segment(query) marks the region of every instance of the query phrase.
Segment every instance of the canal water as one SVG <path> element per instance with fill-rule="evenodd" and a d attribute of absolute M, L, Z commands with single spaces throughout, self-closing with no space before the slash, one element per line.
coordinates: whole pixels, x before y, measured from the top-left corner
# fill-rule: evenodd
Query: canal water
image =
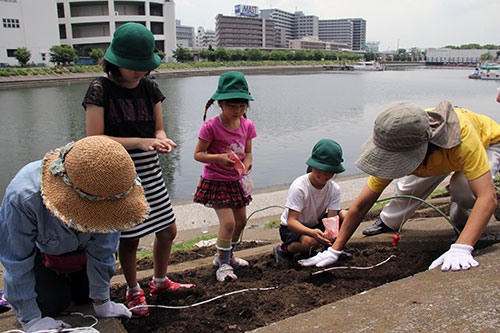
<path fill-rule="evenodd" d="M 251 175 L 257 189 L 266 189 L 290 184 L 295 178 L 305 172 L 305 163 L 315 143 L 322 138 L 332 138 L 343 146 L 346 172 L 338 176 L 356 175 L 362 172 L 354 166 L 361 144 L 371 135 L 373 121 L 384 106 L 394 101 L 410 100 L 424 107 L 436 106 L 441 100 L 450 100 L 452 104 L 469 108 L 473 111 L 485 114 L 500 122 L 500 105 L 495 100 L 500 81 L 469 80 L 466 76 L 472 71 L 467 69 L 418 69 L 378 72 L 326 72 L 284 74 L 246 75 L 255 102 L 251 102 L 248 117 L 255 122 L 257 137 L 253 140 L 254 163 Z M 72 140 L 77 140 L 85 135 L 85 113 L 80 103 L 88 87 L 87 83 L 64 86 L 0 90 L 0 140 L 1 144 L 0 175 L 0 191 L 2 199 L 6 187 L 11 179 L 24 164 L 39 159 L 50 149 L 61 146 Z M 203 166 L 192 158 L 202 120 L 204 105 L 216 88 L 218 76 L 201 77 L 162 78 L 156 79 L 166 98 L 163 104 L 165 127 L 168 136 L 178 143 L 178 148 L 170 154 L 161 156 L 161 164 L 170 194 L 174 201 L 191 200 Z M 212 105 L 208 117 L 214 116 L 221 110 Z"/>

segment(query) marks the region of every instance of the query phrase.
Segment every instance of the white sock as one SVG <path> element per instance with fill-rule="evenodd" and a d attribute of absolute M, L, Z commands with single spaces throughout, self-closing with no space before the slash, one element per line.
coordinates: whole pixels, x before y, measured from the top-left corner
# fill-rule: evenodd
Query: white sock
<path fill-rule="evenodd" d="M 127 292 L 130 293 L 134 293 L 142 289 L 141 288 L 138 283 L 135 287 L 131 288 L 130 289 L 127 285 Z"/>
<path fill-rule="evenodd" d="M 157 285 L 162 285 L 166 280 L 167 279 L 166 276 L 162 278 L 160 278 L 154 277 L 153 280 L 154 284 Z"/>

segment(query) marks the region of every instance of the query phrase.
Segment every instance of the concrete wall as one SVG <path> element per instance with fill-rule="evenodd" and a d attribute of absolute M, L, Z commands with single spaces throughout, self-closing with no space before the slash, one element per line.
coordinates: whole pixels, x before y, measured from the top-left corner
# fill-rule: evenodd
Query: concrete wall
<path fill-rule="evenodd" d="M 14 57 L 7 57 L 8 50 L 14 50 L 20 47 L 26 47 L 31 53 L 31 58 L 29 62 L 49 64 L 49 48 L 55 45 L 60 45 L 57 17 L 56 0 L 17 0 L 17 2 L 0 2 L 0 17 L 2 20 L 0 27 L 0 62 L 12 65 L 18 65 L 18 60 Z M 15 27 L 4 27 L 3 19 L 14 19 L 19 21 L 19 28 Z"/>

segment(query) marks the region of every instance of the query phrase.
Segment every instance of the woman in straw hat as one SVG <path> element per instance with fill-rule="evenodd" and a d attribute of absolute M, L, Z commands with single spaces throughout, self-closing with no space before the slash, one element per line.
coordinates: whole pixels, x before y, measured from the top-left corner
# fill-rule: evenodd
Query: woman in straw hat
<path fill-rule="evenodd" d="M 151 295 L 169 291 L 175 291 L 180 288 L 189 288 L 194 285 L 174 282 L 167 278 L 167 270 L 172 245 L 177 233 L 174 213 L 159 162 L 158 153 L 170 153 L 176 145 L 165 133 L 163 122 L 162 102 L 165 98 L 156 83 L 146 75 L 160 65 L 160 57 L 154 53 L 155 43 L 153 34 L 144 26 L 138 23 L 128 23 L 121 26 L 116 30 L 111 44 L 105 53 L 103 66 L 107 76 L 94 79 L 90 85 L 83 102 L 86 111 L 87 135 L 105 135 L 119 142 L 127 149 L 135 164 L 145 190 L 146 197 L 151 207 L 150 217 L 141 225 L 122 232 L 119 247 L 120 262 L 127 284 L 126 300 L 127 304 L 135 316 L 144 316 L 149 313 L 148 307 L 136 307 L 146 303 L 145 295 L 137 280 L 136 254 L 140 238 L 155 233 L 153 249 L 154 275 L 149 284 Z"/>
<path fill-rule="evenodd" d="M 109 300 L 110 279 L 115 274 L 115 261 L 113 255 L 117 250 L 120 232 L 141 223 L 147 216 L 150 209 L 146 202 L 142 187 L 136 175 L 134 164 L 125 149 L 119 143 L 107 138 L 94 136 L 85 138 L 47 153 L 42 160 L 29 163 L 21 169 L 7 187 L 0 210 L 0 259 L 4 267 L 5 294 L 24 330 L 30 332 L 68 327 L 66 323 L 50 318 L 63 310 L 73 301 L 80 303 L 92 301 L 96 314 L 101 317 L 131 317 L 131 312 L 123 305 Z"/>
<path fill-rule="evenodd" d="M 450 183 L 451 205 L 450 216 L 453 223 L 463 230 L 455 243 L 451 245 L 450 249 L 432 263 L 429 269 L 441 266 L 442 271 L 467 269 L 477 266 L 478 262 L 472 256 L 473 247 L 484 231 L 497 205 L 496 193 L 493 180 L 499 169 L 500 161 L 500 125 L 489 118 L 462 108 L 454 108 L 448 101 L 443 101 L 435 108 L 425 111 L 412 102 L 398 102 L 390 104 L 375 120 L 373 136 L 362 146 L 360 158 L 354 164 L 370 175 L 366 185 L 350 208 L 342 226 L 338 237 L 331 248 L 310 259 L 300 262 L 306 266 L 315 265 L 319 267 L 332 264 L 337 261 L 343 247 L 359 225 L 362 219 L 379 197 L 382 192 L 393 179 L 404 177 L 398 183 L 396 195 L 411 195 L 424 199 L 451 173 Z M 383 223 L 387 229 L 395 230 L 416 210 L 421 201 L 405 198 L 394 199 L 385 206 L 375 226 Z"/>

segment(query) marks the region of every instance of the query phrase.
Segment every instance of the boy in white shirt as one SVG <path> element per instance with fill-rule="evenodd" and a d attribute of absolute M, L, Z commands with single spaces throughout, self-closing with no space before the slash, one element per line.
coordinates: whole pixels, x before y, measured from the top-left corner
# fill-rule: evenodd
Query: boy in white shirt
<path fill-rule="evenodd" d="M 341 222 L 347 211 L 340 210 L 340 186 L 331 180 L 335 175 L 344 171 L 341 146 L 335 141 L 328 139 L 322 139 L 313 147 L 312 156 L 305 162 L 308 166 L 308 173 L 297 178 L 290 186 L 284 211 L 281 217 L 280 236 L 283 243 L 275 247 L 273 251 L 277 262 L 285 262 L 296 254 L 308 254 L 324 245 L 328 246 L 332 244 L 330 239 L 325 236 L 324 227 L 321 221 L 323 217 L 334 217 L 338 214 Z"/>

